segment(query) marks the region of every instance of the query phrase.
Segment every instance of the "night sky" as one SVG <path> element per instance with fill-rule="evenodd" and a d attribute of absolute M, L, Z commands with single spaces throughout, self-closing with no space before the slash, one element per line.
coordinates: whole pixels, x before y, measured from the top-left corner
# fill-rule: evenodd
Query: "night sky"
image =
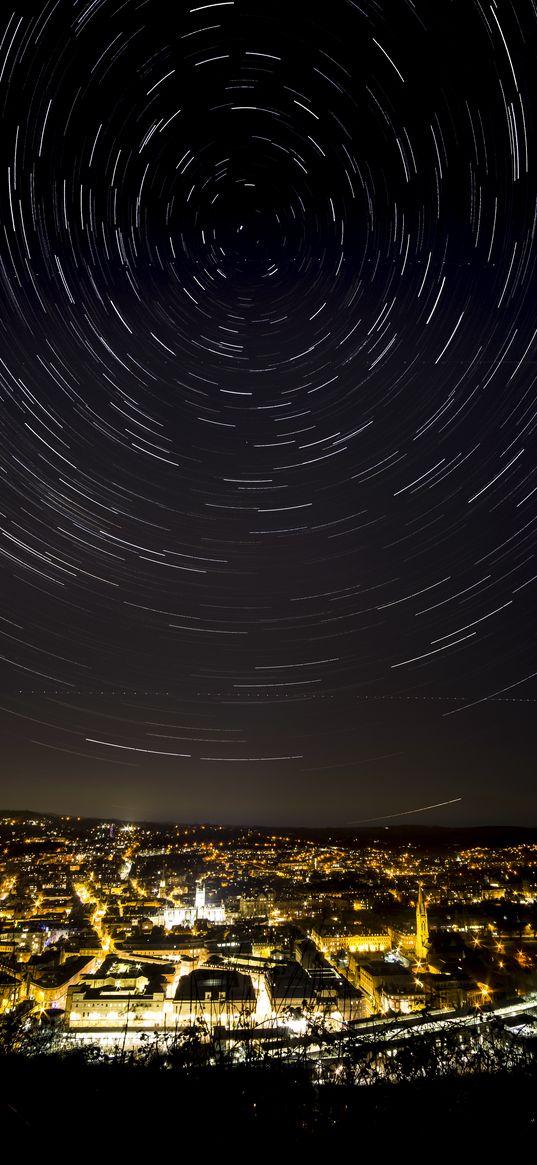
<path fill-rule="evenodd" d="M 15 0 L 1 11 L 0 80 L 2 135 L 0 250 L 0 522 L 2 806 L 135 819 L 340 825 L 379 817 L 426 823 L 535 823 L 534 730 L 537 694 L 536 620 L 537 224 L 537 14 L 532 0 L 409 0 L 313 3 L 238 0 L 193 6 L 161 0 Z M 413 816 L 409 811 L 448 800 L 454 803 Z"/>

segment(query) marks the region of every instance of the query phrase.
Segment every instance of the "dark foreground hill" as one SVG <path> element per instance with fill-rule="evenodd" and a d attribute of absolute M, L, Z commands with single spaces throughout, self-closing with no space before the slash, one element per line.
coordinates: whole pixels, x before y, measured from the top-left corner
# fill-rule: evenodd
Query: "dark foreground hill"
<path fill-rule="evenodd" d="M 38 1153 L 55 1149 L 79 1161 L 110 1154 L 137 1154 L 133 1159 L 179 1159 L 192 1152 L 244 1159 L 287 1161 L 301 1151 L 320 1155 L 351 1150 L 357 1157 L 372 1153 L 381 1161 L 390 1153 L 444 1160 L 446 1152 L 456 1153 L 459 1160 L 467 1159 L 468 1149 L 479 1149 L 480 1158 L 505 1138 L 511 1151 L 534 1146 L 537 1127 L 537 1080 L 534 1073 L 499 1073 L 489 1076 L 425 1080 L 406 1084 L 360 1087 L 337 1084 L 314 1084 L 303 1070 L 282 1066 L 185 1072 L 155 1070 L 126 1064 L 90 1065 L 84 1059 L 7 1056 L 0 1060 L 0 1118 L 3 1146 Z"/>

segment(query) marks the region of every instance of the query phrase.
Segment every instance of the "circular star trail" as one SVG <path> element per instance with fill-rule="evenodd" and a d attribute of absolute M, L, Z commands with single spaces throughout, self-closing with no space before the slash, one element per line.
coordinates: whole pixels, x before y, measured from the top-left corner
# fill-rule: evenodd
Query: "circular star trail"
<path fill-rule="evenodd" d="M 459 820 L 502 819 L 531 811 L 531 720 L 535 695 L 536 293 L 535 13 L 531 2 L 417 2 L 268 5 L 229 0 L 190 7 L 150 0 L 13 4 L 0 29 L 0 98 L 2 102 L 1 342 L 1 690 L 10 805 L 121 815 L 223 820 L 337 822 L 430 801 L 457 803 Z"/>

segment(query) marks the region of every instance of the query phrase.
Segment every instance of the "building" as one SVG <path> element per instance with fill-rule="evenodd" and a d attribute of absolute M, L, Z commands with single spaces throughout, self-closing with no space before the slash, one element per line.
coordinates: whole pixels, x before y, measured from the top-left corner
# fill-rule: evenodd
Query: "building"
<path fill-rule="evenodd" d="M 418 897 L 416 907 L 416 944 L 415 949 L 416 957 L 418 961 L 427 963 L 429 954 L 430 943 L 427 910 L 421 883 L 418 889 Z"/>
<path fill-rule="evenodd" d="M 206 891 L 203 879 L 199 879 L 196 883 L 195 888 L 194 903 L 189 905 L 175 906 L 164 905 L 158 912 L 151 915 L 151 921 L 157 925 L 162 925 L 167 929 L 182 926 L 192 927 L 199 919 L 215 923 L 223 923 L 225 919 L 225 908 L 220 904 L 211 905 L 206 902 Z"/>
<path fill-rule="evenodd" d="M 205 962 L 209 955 L 209 951 L 206 940 L 187 933 L 176 935 L 170 935 L 156 939 L 148 935 L 126 940 L 120 944 L 116 944 L 116 952 L 120 957 L 123 953 L 125 958 L 135 958 L 142 961 L 146 959 L 155 959 L 190 964 L 190 970 Z"/>
<path fill-rule="evenodd" d="M 189 905 L 178 907 L 167 907 L 156 915 L 151 916 L 151 921 L 158 925 L 163 925 L 167 930 L 179 926 L 192 926 L 200 919 L 215 923 L 223 923 L 225 919 L 225 908 L 220 905 L 204 905 L 200 907 Z"/>
<path fill-rule="evenodd" d="M 173 1010 L 177 1024 L 193 1023 L 202 1018 L 211 1029 L 216 1026 L 235 1027 L 252 1015 L 256 1007 L 256 995 L 249 975 L 224 967 L 213 966 L 200 968 L 180 978 L 175 995 Z"/>
<path fill-rule="evenodd" d="M 391 939 L 387 929 L 369 930 L 368 928 L 357 925 L 347 927 L 342 924 L 334 924 L 320 925 L 313 928 L 310 933 L 312 939 L 323 954 L 333 955 L 339 951 L 344 950 L 352 953 L 377 952 L 388 951 L 391 947 Z"/>
<path fill-rule="evenodd" d="M 425 1008 L 426 992 L 423 982 L 416 979 L 408 967 L 384 960 L 376 960 L 359 965 L 359 985 L 365 996 L 370 1013 L 396 1013 L 407 1014 Z"/>
<path fill-rule="evenodd" d="M 239 900 L 239 915 L 242 917 L 252 918 L 257 917 L 264 918 L 268 917 L 271 907 L 271 899 L 266 895 L 262 894 L 255 897 L 249 896 L 241 896 Z"/>
<path fill-rule="evenodd" d="M 321 957 L 320 962 L 309 970 L 299 963 L 291 960 L 274 964 L 266 968 L 265 979 L 266 990 L 273 1017 L 285 1020 L 294 1018 L 304 1023 L 304 1010 L 311 1016 L 330 1021 L 330 1026 L 337 1028 L 363 1017 L 366 1013 L 362 992 L 341 975 Z"/>
<path fill-rule="evenodd" d="M 364 1017 L 367 1013 L 363 993 L 323 960 L 323 965 L 311 969 L 308 973 L 312 984 L 314 1009 L 338 1024 L 346 1024 Z"/>
<path fill-rule="evenodd" d="M 58 965 L 28 966 L 27 992 L 28 997 L 34 999 L 36 1004 L 43 1010 L 65 1008 L 69 990 L 79 983 L 82 979 L 93 971 L 97 964 L 97 959 L 93 956 L 80 955 L 70 957 Z"/>
<path fill-rule="evenodd" d="M 68 990 L 66 1005 L 66 1026 L 71 1029 L 104 1029 L 120 1032 L 126 1028 L 130 1029 L 155 1030 L 173 1024 L 171 1000 L 175 989 L 178 973 L 177 967 L 170 963 L 161 965 L 125 962 L 115 956 L 109 956 L 98 972 L 84 977 L 82 981 Z"/>
<path fill-rule="evenodd" d="M 20 976 L 13 974 L 8 970 L 0 966 L 0 1013 L 10 1010 L 15 1007 L 25 996 L 25 986 Z"/>
<path fill-rule="evenodd" d="M 415 928 L 411 925 L 390 925 L 388 928 L 392 948 L 400 951 L 403 955 L 412 957 L 415 953 L 416 939 Z"/>
<path fill-rule="evenodd" d="M 433 1010 L 456 1010 L 468 1007 L 475 1007 L 483 1003 L 483 991 L 477 984 L 461 971 L 456 974 L 421 972 L 419 977 L 425 989 L 427 1006 Z"/>
<path fill-rule="evenodd" d="M 363 993 L 328 962 L 319 951 L 311 940 L 304 939 L 295 941 L 294 950 L 296 959 L 308 974 L 312 982 L 315 1004 L 326 1014 L 330 1014 L 332 1018 L 338 1018 L 344 1023 L 352 1022 L 366 1014 Z"/>
<path fill-rule="evenodd" d="M 267 992 L 272 1011 L 275 1015 L 293 1010 L 298 1010 L 313 1006 L 314 990 L 311 978 L 301 965 L 294 961 L 276 962 L 266 972 L 266 984 Z"/>

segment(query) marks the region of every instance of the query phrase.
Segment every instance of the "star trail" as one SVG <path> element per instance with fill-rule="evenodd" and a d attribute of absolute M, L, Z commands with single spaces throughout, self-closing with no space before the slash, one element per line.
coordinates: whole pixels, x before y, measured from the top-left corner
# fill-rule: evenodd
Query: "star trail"
<path fill-rule="evenodd" d="M 0 711 L 5 807 L 183 820 L 318 824 L 383 819 L 392 806 L 444 807 L 437 821 L 526 821 L 533 813 L 533 726 L 537 693 L 535 657 L 537 345 L 537 189 L 536 92 L 537 14 L 531 0 L 410 0 L 280 4 L 228 0 L 191 7 L 155 0 L 32 0 L 7 6 L 0 17 L 1 184 Z"/>

